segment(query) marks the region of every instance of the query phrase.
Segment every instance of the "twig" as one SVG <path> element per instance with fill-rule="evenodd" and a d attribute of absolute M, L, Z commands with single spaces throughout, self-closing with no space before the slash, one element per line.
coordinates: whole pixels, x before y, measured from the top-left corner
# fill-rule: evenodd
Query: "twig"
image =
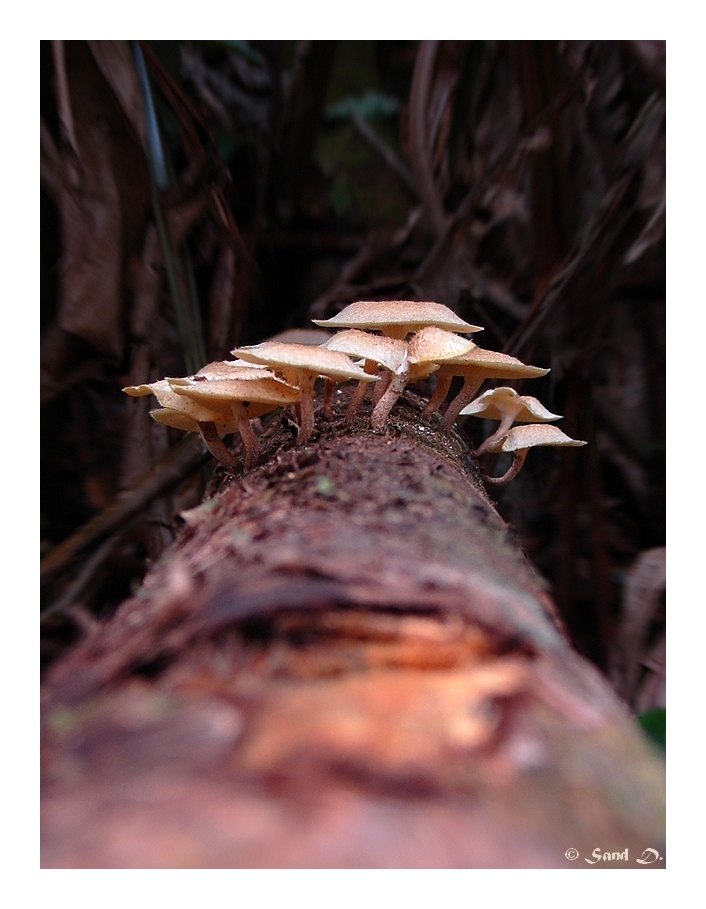
<path fill-rule="evenodd" d="M 581 74 L 578 74 L 570 84 L 537 115 L 520 135 L 516 144 L 498 156 L 483 174 L 471 187 L 452 217 L 447 220 L 444 231 L 437 239 L 411 280 L 411 286 L 419 293 L 428 274 L 433 270 L 451 242 L 455 231 L 472 216 L 492 181 L 500 178 L 509 167 L 516 166 L 524 155 L 532 152 L 534 145 L 532 138 L 545 120 L 561 109 L 581 87 Z"/>
<path fill-rule="evenodd" d="M 588 465 L 589 539 L 592 567 L 593 597 L 597 632 L 596 639 L 597 656 L 602 666 L 606 669 L 612 637 L 610 610 L 612 598 L 612 587 L 610 579 L 610 559 L 606 546 L 605 519 L 603 503 L 603 491 L 601 483 L 599 459 L 596 443 L 594 417 L 590 399 L 590 394 L 584 383 L 582 398 L 586 416 L 586 437 L 588 441 L 587 455 Z"/>
<path fill-rule="evenodd" d="M 193 288 L 189 286 L 188 273 L 188 264 L 171 245 L 166 221 L 161 203 L 159 191 L 167 187 L 166 165 L 153 98 L 140 45 L 133 41 L 133 49 L 137 74 L 142 96 L 146 126 L 151 198 L 168 283 L 172 299 L 187 372 L 194 373 L 205 364 L 206 360 L 203 331 L 198 303 L 193 297 Z M 182 285 L 182 278 L 185 284 L 186 296 Z"/>
<path fill-rule="evenodd" d="M 516 356 L 534 342 L 554 314 L 569 290 L 579 278 L 584 269 L 595 273 L 599 264 L 604 266 L 625 244 L 625 229 L 632 219 L 634 207 L 631 203 L 637 191 L 640 178 L 639 170 L 633 169 L 611 186 L 589 219 L 579 240 L 565 259 L 565 265 L 550 281 L 544 293 L 536 300 L 526 318 L 518 327 L 504 348 L 505 352 Z"/>
<path fill-rule="evenodd" d="M 61 157 L 48 127 L 43 119 L 40 119 L 40 171 L 41 185 L 58 205 L 62 184 L 61 171 Z"/>
<path fill-rule="evenodd" d="M 409 104 L 410 116 L 410 152 L 416 188 L 423 205 L 426 217 L 430 226 L 437 238 L 444 235 L 447 224 L 447 219 L 437 192 L 432 173 L 426 120 L 429 95 L 437 51 L 439 45 L 439 41 L 420 41 L 413 73 Z"/>
<path fill-rule="evenodd" d="M 354 108 L 350 113 L 350 120 L 361 136 L 368 144 L 382 159 L 387 166 L 401 181 L 405 187 L 416 200 L 418 196 L 413 175 L 403 162 L 393 150 L 378 134 Z"/>
<path fill-rule="evenodd" d="M 210 457 L 201 442 L 200 437 L 189 436 L 176 445 L 146 473 L 131 491 L 119 494 L 110 505 L 57 546 L 40 563 L 40 583 L 46 583 L 68 567 L 76 556 L 90 546 L 95 544 L 136 517 L 146 506 L 161 494 L 172 488 L 204 463 Z"/>
<path fill-rule="evenodd" d="M 58 613 L 66 613 L 72 606 L 76 606 L 89 588 L 105 563 L 116 550 L 125 537 L 125 531 L 114 535 L 104 542 L 91 556 L 85 563 L 76 577 L 65 592 L 53 603 L 41 613 L 42 621 Z"/>
<path fill-rule="evenodd" d="M 63 139 L 71 151 L 76 161 L 80 160 L 79 150 L 74 126 L 65 61 L 63 41 L 52 41 L 52 49 L 56 80 L 57 101 L 59 117 Z"/>

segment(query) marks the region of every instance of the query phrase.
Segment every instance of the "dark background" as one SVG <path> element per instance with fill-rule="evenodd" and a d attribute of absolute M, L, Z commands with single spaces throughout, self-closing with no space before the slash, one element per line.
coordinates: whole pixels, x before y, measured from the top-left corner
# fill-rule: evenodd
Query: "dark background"
<path fill-rule="evenodd" d="M 641 552 L 665 545 L 665 48 L 663 42 L 236 42 L 151 42 L 141 45 L 158 129 L 151 134 L 133 49 L 125 42 L 42 42 L 41 51 L 42 177 L 41 211 L 41 547 L 45 557 L 167 457 L 180 435 L 157 426 L 121 389 L 126 384 L 185 374 L 232 349 L 333 314 L 355 299 L 413 298 L 440 301 L 485 330 L 478 343 L 552 370 L 546 378 L 514 386 L 563 416 L 562 430 L 589 443 L 582 449 L 532 451 L 518 480 L 491 493 L 530 557 L 548 581 L 577 648 L 606 670 L 619 639 L 624 578 Z M 108 617 L 174 536 L 174 514 L 199 502 L 213 466 L 190 472 L 138 516 L 66 558 L 43 584 L 43 660 L 53 661 L 96 619 Z M 476 444 L 484 436 L 481 422 L 468 418 L 461 425 Z M 164 153 L 164 178 L 154 164 L 157 147 Z M 166 248 L 154 227 L 161 217 L 166 225 Z"/>

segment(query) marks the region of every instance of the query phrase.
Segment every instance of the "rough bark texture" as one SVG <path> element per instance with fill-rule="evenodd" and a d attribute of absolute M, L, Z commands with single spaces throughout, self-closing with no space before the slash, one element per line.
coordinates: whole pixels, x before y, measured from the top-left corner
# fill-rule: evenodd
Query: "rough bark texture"
<path fill-rule="evenodd" d="M 42 866 L 406 867 L 590 867 L 582 860 L 595 850 L 629 852 L 631 867 L 647 846 L 664 853 L 664 770 L 660 761 L 596 670 L 571 650 L 548 595 L 487 497 L 463 440 L 422 423 L 414 396 L 407 392 L 383 434 L 367 429 L 369 407 L 352 428 L 340 417 L 322 421 L 308 447 L 291 447 L 292 430 L 277 417 L 266 430 L 262 465 L 229 483 L 200 507 L 182 515 L 183 534 L 146 577 L 143 588 L 51 671 L 44 687 Z M 578 862 L 564 858 L 570 848 L 580 851 Z"/>

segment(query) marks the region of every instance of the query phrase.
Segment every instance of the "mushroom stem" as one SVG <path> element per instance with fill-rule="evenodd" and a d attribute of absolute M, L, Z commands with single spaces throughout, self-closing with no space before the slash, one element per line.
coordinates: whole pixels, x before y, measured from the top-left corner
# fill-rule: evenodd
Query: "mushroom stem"
<path fill-rule="evenodd" d="M 349 404 L 346 413 L 346 420 L 349 422 L 353 422 L 357 414 L 358 410 L 364 399 L 367 388 L 367 383 L 360 379 L 349 401 Z"/>
<path fill-rule="evenodd" d="M 257 459 L 259 451 L 259 442 L 248 417 L 241 402 L 231 402 L 231 407 L 242 442 L 245 454 L 244 461 L 244 465 L 245 469 L 250 469 L 255 463 Z"/>
<path fill-rule="evenodd" d="M 463 386 L 456 396 L 449 405 L 442 419 L 440 424 L 443 429 L 448 430 L 452 428 L 456 419 L 463 408 L 471 402 L 483 381 L 484 376 L 478 377 L 471 374 L 465 377 Z"/>
<path fill-rule="evenodd" d="M 355 418 L 359 408 L 364 400 L 367 389 L 370 383 L 360 380 L 350 400 L 346 415 L 347 422 L 352 422 Z M 364 366 L 365 373 L 372 375 L 378 371 L 378 365 L 375 360 L 366 359 Z M 373 396 L 373 402 L 376 403 L 379 398 L 376 394 L 381 381 L 377 381 Z"/>
<path fill-rule="evenodd" d="M 505 474 L 499 477 L 493 477 L 483 474 L 484 482 L 497 486 L 504 485 L 514 479 L 520 471 L 524 463 L 527 453 L 529 449 L 520 449 L 515 452 L 513 461 L 510 467 Z"/>
<path fill-rule="evenodd" d="M 409 377 L 409 365 L 405 358 L 404 363 L 399 372 L 391 373 L 391 378 L 388 387 L 372 411 L 370 422 L 371 426 L 374 430 L 382 430 L 392 408 L 405 387 Z"/>
<path fill-rule="evenodd" d="M 452 381 L 452 376 L 448 375 L 438 377 L 436 388 L 424 409 L 421 416 L 426 419 L 431 418 L 432 414 L 436 412 L 441 404 L 445 399 Z"/>
<path fill-rule="evenodd" d="M 388 325 L 381 325 L 380 329 L 383 335 L 390 338 L 398 340 L 405 340 L 407 335 L 411 329 L 409 325 L 401 324 L 390 324 Z"/>
<path fill-rule="evenodd" d="M 477 457 L 485 453 L 490 445 L 495 442 L 500 440 L 512 426 L 514 419 L 518 412 L 517 409 L 512 412 L 504 414 L 498 427 L 476 450 L 471 452 L 472 456 Z"/>
<path fill-rule="evenodd" d="M 308 441 L 314 428 L 314 411 L 313 400 L 314 386 L 316 377 L 313 373 L 301 372 L 298 377 L 298 382 L 301 395 L 299 404 L 301 417 L 299 430 L 297 436 L 297 444 L 302 444 Z"/>
<path fill-rule="evenodd" d="M 332 401 L 334 388 L 334 384 L 333 380 L 329 378 L 325 378 L 325 386 L 323 408 L 322 412 L 325 417 L 330 417 L 332 413 Z"/>
<path fill-rule="evenodd" d="M 383 369 L 382 374 L 375 386 L 372 396 L 373 405 L 377 405 L 377 404 L 389 386 L 392 379 L 392 371 L 387 369 Z"/>
<path fill-rule="evenodd" d="M 234 469 L 238 466 L 238 462 L 228 449 L 218 433 L 214 422 L 210 421 L 208 422 L 198 422 L 199 431 L 208 449 L 215 459 L 222 465 L 230 469 Z"/>

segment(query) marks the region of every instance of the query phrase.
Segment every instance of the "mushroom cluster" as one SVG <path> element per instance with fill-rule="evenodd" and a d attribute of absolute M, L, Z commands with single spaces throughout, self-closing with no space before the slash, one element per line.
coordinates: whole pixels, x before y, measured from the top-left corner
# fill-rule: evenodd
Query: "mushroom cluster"
<path fill-rule="evenodd" d="M 549 370 L 527 365 L 506 354 L 481 349 L 465 336 L 483 329 L 464 321 L 444 305 L 425 301 L 361 301 L 352 303 L 331 319 L 313 321 L 321 327 L 338 331 L 321 344 L 300 343 L 273 339 L 230 352 L 239 359 L 208 364 L 193 376 L 163 379 L 152 384 L 127 387 L 123 391 L 132 396 L 154 394 L 162 408 L 150 413 L 156 421 L 187 431 L 199 432 L 214 457 L 227 468 L 236 468 L 236 462 L 221 437 L 238 430 L 243 443 L 245 469 L 256 464 L 259 443 L 250 421 L 282 405 L 295 405 L 298 422 L 297 443 L 306 443 L 314 429 L 314 389 L 317 378 L 325 379 L 324 415 L 330 413 L 334 382 L 358 381 L 350 400 L 346 415 L 348 422 L 354 421 L 369 386 L 374 386 L 370 428 L 382 431 L 394 405 L 407 384 L 437 374 L 437 387 L 422 413 L 429 420 L 446 398 L 454 376 L 464 379 L 462 388 L 449 404 L 441 421 L 442 428 L 450 429 L 459 414 L 500 421 L 498 429 L 475 450 L 476 457 L 488 452 L 513 451 L 514 463 L 502 477 L 486 477 L 486 481 L 501 486 L 518 474 L 530 447 L 552 445 L 585 445 L 546 423 L 561 418 L 545 409 L 536 398 L 518 395 L 512 388 L 500 387 L 475 397 L 485 379 L 514 379 L 544 376 Z M 512 429 L 514 422 L 527 424 Z"/>

